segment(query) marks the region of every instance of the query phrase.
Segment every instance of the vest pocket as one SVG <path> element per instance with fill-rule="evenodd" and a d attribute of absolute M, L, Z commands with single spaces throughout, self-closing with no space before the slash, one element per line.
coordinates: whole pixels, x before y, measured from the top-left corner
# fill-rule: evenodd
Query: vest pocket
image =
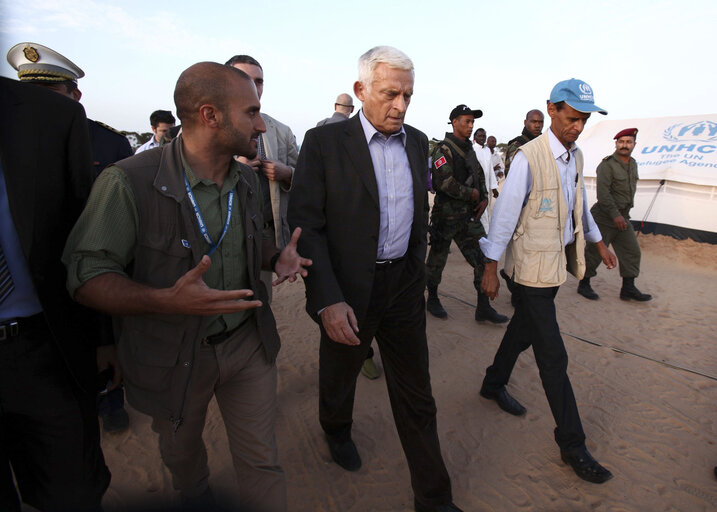
<path fill-rule="evenodd" d="M 152 320 L 145 318 L 146 324 L 144 329 L 138 329 L 124 325 L 119 345 L 120 358 L 125 379 L 130 385 L 151 391 L 165 391 L 171 386 L 173 376 L 179 357 L 184 335 L 184 331 L 181 326 L 172 325 L 165 322 Z"/>
<path fill-rule="evenodd" d="M 135 254 L 135 262 L 142 262 L 133 266 L 132 278 L 142 283 L 158 288 L 164 288 L 173 286 L 177 279 L 193 267 L 192 251 L 190 242 L 168 229 L 164 232 L 160 231 L 151 233 L 146 233 L 144 238 L 139 241 Z"/>
<path fill-rule="evenodd" d="M 525 233 L 513 241 L 517 248 L 513 251 L 515 262 L 515 273 L 521 281 L 535 283 L 553 283 L 560 272 L 561 248 L 560 234 L 555 228 L 551 229 L 535 229 L 529 233 Z"/>
<path fill-rule="evenodd" d="M 541 195 L 540 193 L 535 199 L 535 210 L 532 217 L 536 219 L 543 218 L 555 219 L 558 215 L 558 196 L 559 190 L 556 186 L 555 188 L 544 188 Z"/>

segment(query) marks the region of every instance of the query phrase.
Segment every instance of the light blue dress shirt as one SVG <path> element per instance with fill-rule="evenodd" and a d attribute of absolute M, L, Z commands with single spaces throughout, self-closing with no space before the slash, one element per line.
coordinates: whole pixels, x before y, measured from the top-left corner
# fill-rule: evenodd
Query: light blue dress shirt
<path fill-rule="evenodd" d="M 482 252 L 487 258 L 498 261 L 502 255 L 511 239 L 517 225 L 522 209 L 526 204 L 532 188 L 532 175 L 527 159 L 522 151 L 518 151 L 510 166 L 510 171 L 493 209 L 488 237 L 481 238 L 479 242 Z M 574 156 L 578 147 L 573 143 L 568 151 L 549 128 L 548 133 L 549 144 L 558 168 L 564 197 L 570 210 L 563 234 L 564 245 L 574 242 L 573 210 L 575 205 L 577 169 Z M 590 242 L 598 242 L 602 240 L 600 232 L 587 206 L 587 195 L 583 186 L 583 213 L 582 222 L 585 239 Z"/>
<path fill-rule="evenodd" d="M 413 184 L 411 170 L 406 151 L 406 133 L 404 128 L 387 138 L 377 130 L 367 119 L 361 109 L 359 115 L 370 153 L 377 183 L 380 209 L 380 225 L 378 243 L 377 260 L 401 258 L 406 253 L 410 236 L 414 213 Z"/>
<path fill-rule="evenodd" d="M 42 308 L 33 285 L 27 263 L 23 253 L 10 210 L 8 197 L 2 165 L 0 163 L 0 241 L 15 287 L 13 291 L 0 306 L 0 322 L 20 317 L 28 317 L 41 312 Z"/>

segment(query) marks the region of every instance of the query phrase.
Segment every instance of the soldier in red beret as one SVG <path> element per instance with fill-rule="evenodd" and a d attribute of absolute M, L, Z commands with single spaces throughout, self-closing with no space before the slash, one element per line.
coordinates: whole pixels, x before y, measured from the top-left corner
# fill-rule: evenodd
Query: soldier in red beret
<path fill-rule="evenodd" d="M 637 163 L 631 156 L 636 144 L 637 127 L 620 130 L 614 137 L 616 150 L 613 154 L 605 157 L 597 168 L 597 201 L 590 210 L 599 228 L 605 245 L 612 245 L 619 262 L 620 274 L 623 279 L 620 298 L 624 300 L 649 301 L 653 297 L 638 290 L 634 283 L 635 278 L 639 275 L 641 252 L 629 215 L 630 210 L 634 205 L 634 198 L 638 178 Z M 579 282 L 578 293 L 590 300 L 597 300 L 600 296 L 591 288 L 590 279 L 596 275 L 596 270 L 602 260 L 593 244 L 588 244 L 585 255 L 586 259 L 586 267 L 585 277 Z"/>

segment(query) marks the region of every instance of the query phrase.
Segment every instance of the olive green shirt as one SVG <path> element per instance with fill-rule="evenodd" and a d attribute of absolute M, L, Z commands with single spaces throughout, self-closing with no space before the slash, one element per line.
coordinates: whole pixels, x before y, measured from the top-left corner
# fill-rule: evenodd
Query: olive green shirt
<path fill-rule="evenodd" d="M 127 277 L 126 269 L 132 262 L 139 229 L 139 219 L 134 194 L 123 170 L 116 165 L 103 170 L 95 182 L 86 207 L 69 236 L 63 256 L 63 261 L 68 269 L 68 289 L 72 297 L 78 287 L 93 278 L 105 273 L 118 273 Z M 211 288 L 223 290 L 248 289 L 247 260 L 241 206 L 235 194 L 232 216 L 227 233 L 221 243 L 211 255 L 211 265 L 203 276 L 205 283 Z M 210 180 L 197 178 L 189 167 L 182 152 L 182 160 L 187 178 L 212 241 L 216 243 L 220 238 L 226 221 L 229 192 L 236 187 L 240 175 L 238 162 L 233 161 L 220 191 L 217 185 Z M 250 309 L 230 314 L 217 315 L 209 318 L 204 337 L 234 329 L 253 313 Z M 210 246 L 200 234 L 205 254 L 209 252 Z"/>
<path fill-rule="evenodd" d="M 596 222 L 606 223 L 612 225 L 613 219 L 621 215 L 627 220 L 629 216 L 629 212 L 633 205 L 637 182 L 639 178 L 635 159 L 630 158 L 628 163 L 624 163 L 616 153 L 604 158 L 597 168 L 597 201 L 595 210 L 599 212 L 595 217 Z"/>

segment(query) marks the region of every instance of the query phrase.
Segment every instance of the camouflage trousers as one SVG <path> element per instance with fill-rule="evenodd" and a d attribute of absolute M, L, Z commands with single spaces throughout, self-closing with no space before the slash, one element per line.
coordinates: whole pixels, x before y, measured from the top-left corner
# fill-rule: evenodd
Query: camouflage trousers
<path fill-rule="evenodd" d="M 448 219 L 442 218 L 438 215 L 432 215 L 429 230 L 429 240 L 430 248 L 426 263 L 427 287 L 436 287 L 440 284 L 443 270 L 446 264 L 451 241 L 455 241 L 465 259 L 474 268 L 474 287 L 479 291 L 484 269 L 485 259 L 478 242 L 480 238 L 486 236 L 485 231 L 479 218 L 472 220 L 468 218 Z"/>

